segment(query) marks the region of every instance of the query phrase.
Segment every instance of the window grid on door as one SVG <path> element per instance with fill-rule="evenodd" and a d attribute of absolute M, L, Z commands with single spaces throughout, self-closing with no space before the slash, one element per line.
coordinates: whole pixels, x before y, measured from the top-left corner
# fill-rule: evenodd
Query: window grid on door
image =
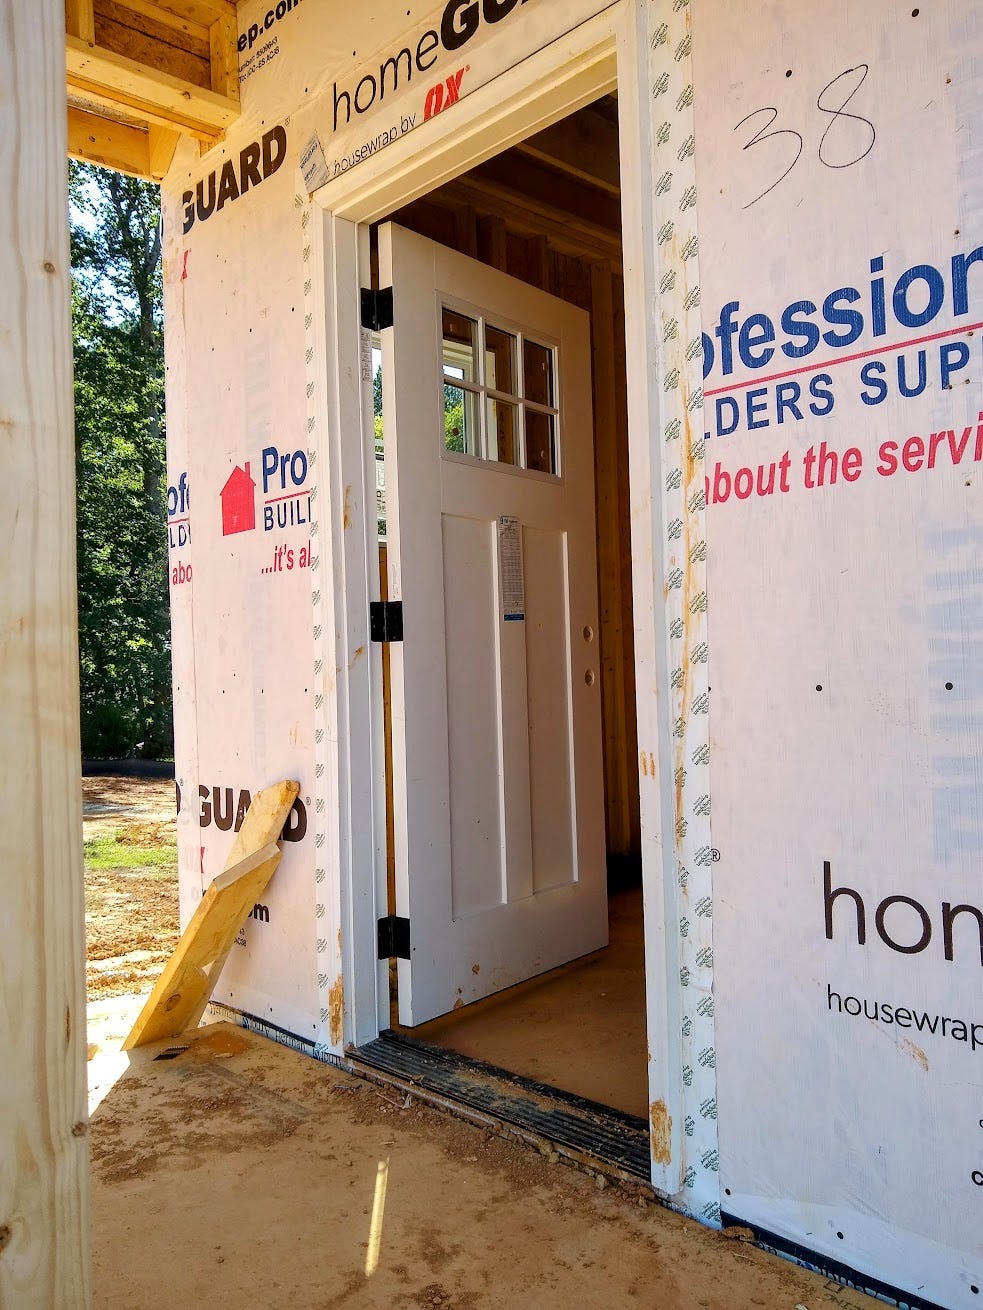
<path fill-rule="evenodd" d="M 443 394 L 444 452 L 554 476 L 560 473 L 557 349 L 525 331 L 490 321 L 479 310 L 461 309 L 445 304 L 441 305 L 441 381 Z"/>

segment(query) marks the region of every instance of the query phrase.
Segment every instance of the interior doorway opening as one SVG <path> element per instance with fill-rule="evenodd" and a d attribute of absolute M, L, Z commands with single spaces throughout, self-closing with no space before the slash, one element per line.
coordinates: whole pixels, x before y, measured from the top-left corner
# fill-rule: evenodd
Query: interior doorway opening
<path fill-rule="evenodd" d="M 589 316 L 598 622 L 597 670 L 601 703 L 604 816 L 609 945 L 413 1027 L 400 1024 L 395 961 L 390 963 L 392 1029 L 438 1048 L 493 1065 L 639 1119 L 647 1117 L 648 1094 L 638 770 L 631 582 L 626 369 L 617 96 L 609 94 L 388 216 L 385 220 L 580 308 Z M 389 913 L 396 914 L 395 884 L 390 858 Z M 386 587 L 386 543 L 380 545 L 383 595 Z M 380 469 L 384 437 L 377 419 L 376 436 Z M 392 787 L 391 749 L 387 749 L 387 783 Z M 386 660 L 386 699 L 391 694 Z"/>

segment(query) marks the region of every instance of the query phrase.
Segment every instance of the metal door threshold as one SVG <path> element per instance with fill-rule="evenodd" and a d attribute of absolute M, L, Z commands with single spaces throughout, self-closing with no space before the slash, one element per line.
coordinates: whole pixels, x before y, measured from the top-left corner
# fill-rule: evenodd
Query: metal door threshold
<path fill-rule="evenodd" d="M 651 1166 L 648 1125 L 645 1120 L 469 1057 L 428 1044 L 389 1029 L 375 1040 L 347 1053 L 355 1072 L 399 1087 L 419 1099 L 455 1112 L 487 1126 L 503 1128 L 539 1147 L 547 1146 L 577 1162 L 634 1181 L 649 1182 Z"/>

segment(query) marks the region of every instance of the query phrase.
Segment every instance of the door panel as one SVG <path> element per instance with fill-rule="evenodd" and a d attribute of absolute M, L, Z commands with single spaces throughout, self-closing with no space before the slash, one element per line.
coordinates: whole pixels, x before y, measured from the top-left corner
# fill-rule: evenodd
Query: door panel
<path fill-rule="evenodd" d="M 567 598 L 566 536 L 558 531 L 524 527 L 523 532 L 527 618 L 525 623 L 528 706 L 529 774 L 531 787 L 533 892 L 541 892 L 576 881 L 577 847 L 573 823 L 575 811 L 572 764 L 569 637 L 570 621 Z"/>
<path fill-rule="evenodd" d="M 405 639 L 391 648 L 394 824 L 397 912 L 411 920 L 411 961 L 399 961 L 399 1021 L 416 1025 L 607 944 L 591 412 L 589 320 L 581 310 L 390 224 L 380 230 L 380 277 L 394 287 L 394 326 L 382 333 L 389 596 L 403 601 Z"/>
<path fill-rule="evenodd" d="M 501 730 L 498 697 L 500 673 L 497 645 L 494 527 L 486 521 L 447 515 L 443 517 L 444 597 L 449 759 L 454 764 L 450 771 L 450 861 L 453 919 L 459 919 L 504 902 L 503 825 L 498 790 L 501 768 Z M 479 750 L 474 748 L 476 742 L 486 744 Z"/>

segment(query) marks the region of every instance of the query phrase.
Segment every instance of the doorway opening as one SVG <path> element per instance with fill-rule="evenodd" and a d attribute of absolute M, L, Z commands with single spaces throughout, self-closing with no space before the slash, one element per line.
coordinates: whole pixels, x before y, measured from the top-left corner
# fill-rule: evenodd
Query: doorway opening
<path fill-rule="evenodd" d="M 597 684 L 601 723 L 597 787 L 603 789 L 603 878 L 607 888 L 607 945 L 478 998 L 418 1023 L 401 1022 L 396 961 L 390 961 L 391 1027 L 403 1040 L 479 1061 L 641 1121 L 647 1117 L 648 1095 L 638 764 L 631 580 L 626 369 L 617 97 L 611 93 L 400 209 L 383 220 L 582 310 L 589 323 L 589 434 L 594 513 L 592 555 L 596 562 L 597 634 L 583 632 L 590 649 L 575 651 L 572 668 Z M 553 473 L 562 459 L 538 433 L 547 429 L 547 391 L 523 407 L 523 386 L 507 388 L 484 376 L 468 381 L 468 316 L 458 304 L 455 318 L 444 306 L 443 383 L 447 450 Z M 502 337 L 514 324 L 519 357 L 536 336 L 518 311 L 507 321 L 475 312 L 477 352 L 502 376 Z M 386 438 L 380 370 L 375 389 L 382 595 L 389 575 L 383 459 Z M 390 655 L 384 656 L 389 806 L 389 914 L 397 914 L 393 843 Z M 509 390 L 516 391 L 516 427 L 526 435 L 516 442 L 501 424 Z M 378 278 L 378 228 L 373 229 L 373 278 Z M 380 369 L 381 352 L 373 355 L 373 373 Z"/>

